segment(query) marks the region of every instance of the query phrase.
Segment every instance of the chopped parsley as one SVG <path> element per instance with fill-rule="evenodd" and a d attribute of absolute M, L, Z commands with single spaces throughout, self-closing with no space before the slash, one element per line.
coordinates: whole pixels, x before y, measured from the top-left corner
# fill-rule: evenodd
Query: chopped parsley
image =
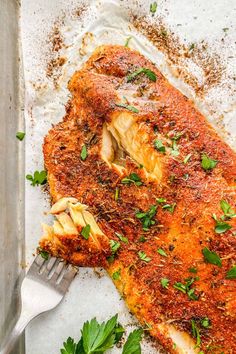
<path fill-rule="evenodd" d="M 115 233 L 116 235 L 120 240 L 121 241 L 127 244 L 128 244 L 128 238 L 127 238 L 121 234 L 116 232 Z"/>
<path fill-rule="evenodd" d="M 127 82 L 130 82 L 135 79 L 138 75 L 142 74 L 142 73 L 146 75 L 150 80 L 155 82 L 156 80 L 156 74 L 154 72 L 147 68 L 140 68 L 138 69 L 132 73 L 127 76 Z"/>
<path fill-rule="evenodd" d="M 118 186 L 115 190 L 115 196 L 114 197 L 115 201 L 118 201 L 119 197 L 119 190 Z"/>
<path fill-rule="evenodd" d="M 142 184 L 141 178 L 135 173 L 130 173 L 130 175 L 122 179 L 121 182 L 122 184 L 126 184 L 130 185 L 132 183 L 136 185 L 137 186 L 141 186 Z"/>
<path fill-rule="evenodd" d="M 191 287 L 195 280 L 199 280 L 199 278 L 198 277 L 194 278 L 192 277 L 188 277 L 190 278 L 185 279 L 185 283 L 177 282 L 174 284 L 174 288 L 182 292 L 183 293 L 188 295 L 189 299 L 194 300 L 198 300 L 198 296 L 195 293 L 195 288 L 191 288 Z"/>
<path fill-rule="evenodd" d="M 205 328 L 209 328 L 210 326 L 210 322 L 209 318 L 205 317 L 206 318 L 201 319 L 200 324 L 201 322 L 201 326 Z"/>
<path fill-rule="evenodd" d="M 128 47 L 129 45 L 129 43 L 132 38 L 130 35 L 126 40 L 125 45 L 123 46 Z"/>
<path fill-rule="evenodd" d="M 236 265 L 235 265 L 227 272 L 226 277 L 228 279 L 236 279 Z"/>
<path fill-rule="evenodd" d="M 17 132 L 16 134 L 16 138 L 21 141 L 23 140 L 25 136 L 25 132 Z"/>
<path fill-rule="evenodd" d="M 165 278 L 161 278 L 160 282 L 162 287 L 168 289 L 169 285 L 169 279 Z"/>
<path fill-rule="evenodd" d="M 157 9 L 157 2 L 156 1 L 150 4 L 150 11 L 152 14 L 153 15 L 154 15 Z"/>
<path fill-rule="evenodd" d="M 174 211 L 176 206 L 176 203 L 172 203 L 174 204 L 166 204 L 162 206 L 162 209 L 166 209 L 167 210 L 171 213 L 173 214 Z"/>
<path fill-rule="evenodd" d="M 49 253 L 46 251 L 40 248 L 38 248 L 38 252 L 41 256 L 43 259 L 48 260 L 49 258 Z"/>
<path fill-rule="evenodd" d="M 222 262 L 220 257 L 217 254 L 217 253 L 210 251 L 206 246 L 202 251 L 205 261 L 208 263 L 216 265 L 220 267 L 222 266 Z"/>
<path fill-rule="evenodd" d="M 223 233 L 231 229 L 232 227 L 232 226 L 225 222 L 225 221 L 217 219 L 216 215 L 214 213 L 212 216 L 215 221 L 216 225 L 215 223 L 215 232 L 219 234 Z"/>
<path fill-rule="evenodd" d="M 138 241 L 143 243 L 146 242 L 146 239 L 144 235 L 140 236 L 140 237 Z"/>
<path fill-rule="evenodd" d="M 165 203 L 166 201 L 166 199 L 164 198 L 157 198 L 156 201 L 161 204 L 161 203 Z"/>
<path fill-rule="evenodd" d="M 172 146 L 171 153 L 173 156 L 177 156 L 179 155 L 179 151 L 178 146 L 176 140 L 177 139 L 171 139 L 173 140 L 172 142 Z"/>
<path fill-rule="evenodd" d="M 82 161 L 85 161 L 88 155 L 88 154 L 87 150 L 86 145 L 83 145 L 82 147 L 80 156 Z"/>
<path fill-rule="evenodd" d="M 191 267 L 188 269 L 190 273 L 195 273 L 196 275 L 197 271 L 197 268 L 193 267 Z"/>
<path fill-rule="evenodd" d="M 191 320 L 192 332 L 194 338 L 196 338 L 196 347 L 198 347 L 202 344 L 201 343 L 200 331 L 195 321 L 193 320 Z"/>
<path fill-rule="evenodd" d="M 153 220 L 153 219 L 156 214 L 157 210 L 157 206 L 154 205 L 153 204 L 147 212 L 138 212 L 134 215 L 142 222 L 143 229 L 144 231 L 148 231 L 152 225 L 153 226 L 155 224 L 155 220 Z"/>
<path fill-rule="evenodd" d="M 82 228 L 81 235 L 87 240 L 89 237 L 91 228 L 89 224 L 88 224 Z"/>
<path fill-rule="evenodd" d="M 166 149 L 161 140 L 156 139 L 154 142 L 154 146 L 156 150 L 162 153 L 165 153 Z"/>
<path fill-rule="evenodd" d="M 38 185 L 42 185 L 46 183 L 47 181 L 47 172 L 44 170 L 40 171 L 42 172 L 36 171 L 35 170 L 34 175 L 29 175 L 31 174 L 26 175 L 26 179 L 32 182 L 31 185 L 33 186 Z"/>
<path fill-rule="evenodd" d="M 225 217 L 232 218 L 236 217 L 236 213 L 235 212 L 227 201 L 223 200 L 221 200 L 220 203 L 220 205 Z"/>
<path fill-rule="evenodd" d="M 207 154 L 203 153 L 202 155 L 201 164 L 202 168 L 207 171 L 207 170 L 211 170 L 215 168 L 218 162 L 217 160 L 212 160 L 214 159 L 209 158 Z"/>
<path fill-rule="evenodd" d="M 190 159 L 192 155 L 190 152 L 184 159 L 183 161 L 185 165 L 186 164 L 187 164 Z"/>
<path fill-rule="evenodd" d="M 123 103 L 118 104 L 117 102 L 116 106 L 123 108 L 124 108 L 135 113 L 138 113 L 139 111 L 136 107 Z"/>
<path fill-rule="evenodd" d="M 167 255 L 165 251 L 163 249 L 159 248 L 157 251 L 157 253 L 158 253 L 162 256 L 167 257 Z"/>
<path fill-rule="evenodd" d="M 192 43 L 189 47 L 189 51 L 193 51 L 193 50 L 195 47 L 195 43 Z"/>
<path fill-rule="evenodd" d="M 145 252 L 144 251 L 140 251 L 139 250 L 138 255 L 141 260 L 146 262 L 147 263 L 151 261 L 151 258 L 147 256 Z"/>
<path fill-rule="evenodd" d="M 120 274 L 121 269 L 119 269 L 119 270 L 113 273 L 112 276 L 113 280 L 120 280 L 121 272 Z"/>
<path fill-rule="evenodd" d="M 115 254 L 117 252 L 121 245 L 120 246 L 120 242 L 114 240 L 110 240 L 110 245 L 112 253 Z"/>

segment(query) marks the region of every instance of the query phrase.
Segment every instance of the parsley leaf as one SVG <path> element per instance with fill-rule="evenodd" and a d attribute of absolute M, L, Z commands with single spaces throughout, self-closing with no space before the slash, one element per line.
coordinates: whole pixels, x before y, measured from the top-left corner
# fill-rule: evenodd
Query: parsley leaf
<path fill-rule="evenodd" d="M 82 147 L 80 156 L 82 161 L 85 161 L 88 155 L 88 154 L 87 150 L 86 145 L 83 145 Z"/>
<path fill-rule="evenodd" d="M 220 234 L 226 232 L 226 231 L 231 229 L 233 227 L 227 223 L 226 222 L 222 220 L 218 220 L 215 214 L 212 215 L 212 216 L 216 223 L 215 230 L 216 233 Z"/>
<path fill-rule="evenodd" d="M 155 2 L 150 4 L 150 11 L 152 14 L 153 15 L 154 15 L 157 9 L 157 3 L 155 0 Z"/>
<path fill-rule="evenodd" d="M 122 179 L 121 182 L 122 184 L 126 184 L 131 185 L 129 184 L 133 183 L 137 186 L 141 186 L 142 184 L 141 178 L 135 173 L 131 173 L 130 175 Z"/>
<path fill-rule="evenodd" d="M 206 318 L 201 319 L 201 326 L 205 328 L 209 328 L 210 326 L 210 322 L 209 318 L 205 317 Z"/>
<path fill-rule="evenodd" d="M 140 343 L 142 339 L 142 335 L 143 331 L 141 329 L 137 329 L 130 333 L 126 342 L 124 345 L 123 349 L 122 354 L 141 354 L 141 348 Z"/>
<path fill-rule="evenodd" d="M 174 210 L 176 206 L 176 203 L 172 203 L 174 204 L 167 204 L 163 206 L 162 207 L 162 208 L 167 210 L 171 213 L 173 214 Z"/>
<path fill-rule="evenodd" d="M 164 198 L 158 198 L 155 200 L 159 203 L 165 203 L 166 201 L 166 199 Z"/>
<path fill-rule="evenodd" d="M 218 162 L 217 160 L 214 160 L 208 157 L 207 154 L 204 153 L 202 156 L 201 165 L 203 169 L 207 171 L 207 170 L 211 170 L 216 167 L 216 166 Z"/>
<path fill-rule="evenodd" d="M 115 254 L 118 250 L 120 247 L 121 246 L 119 242 L 114 240 L 110 240 L 110 245 L 112 253 Z"/>
<path fill-rule="evenodd" d="M 221 208 L 223 212 L 226 217 L 231 218 L 236 217 L 236 214 L 234 210 L 233 210 L 228 202 L 224 200 L 221 200 L 220 203 Z"/>
<path fill-rule="evenodd" d="M 75 349 L 76 351 L 76 343 L 73 341 L 75 340 L 70 337 L 68 337 L 67 341 L 63 343 L 64 348 L 60 349 L 61 354 L 76 354 Z"/>
<path fill-rule="evenodd" d="M 144 235 L 140 236 L 140 237 L 138 241 L 143 243 L 146 242 L 146 239 Z"/>
<path fill-rule="evenodd" d="M 119 270 L 113 273 L 112 276 L 113 280 L 119 280 L 121 275 L 120 271 L 122 270 L 120 268 Z"/>
<path fill-rule="evenodd" d="M 198 296 L 195 293 L 195 289 L 191 287 L 195 280 L 199 280 L 199 278 L 198 277 L 194 278 L 192 277 L 188 277 L 190 278 L 185 279 L 185 283 L 184 284 L 180 282 L 176 282 L 173 287 L 178 290 L 182 292 L 183 293 L 188 295 L 189 299 L 194 300 L 198 300 Z"/>
<path fill-rule="evenodd" d="M 156 150 L 160 152 L 165 153 L 166 149 L 161 140 L 156 139 L 154 142 L 154 146 Z"/>
<path fill-rule="evenodd" d="M 151 219 L 156 215 L 157 208 L 158 207 L 154 205 L 150 207 L 149 211 L 145 212 L 137 212 L 135 215 L 137 218 L 141 220 L 143 228 L 144 231 L 148 231 L 151 226 L 155 224 L 155 221 Z"/>
<path fill-rule="evenodd" d="M 81 234 L 86 240 L 88 239 L 90 234 L 90 230 L 91 228 L 89 224 L 88 224 L 82 228 Z"/>
<path fill-rule="evenodd" d="M 16 134 L 16 138 L 21 141 L 23 140 L 25 136 L 25 132 L 17 132 Z"/>
<path fill-rule="evenodd" d="M 216 265 L 220 267 L 222 266 L 222 262 L 220 258 L 216 253 L 211 251 L 206 247 L 202 250 L 202 251 L 205 261 L 208 263 Z"/>
<path fill-rule="evenodd" d="M 190 273 L 197 273 L 197 268 L 193 267 L 191 267 L 188 269 Z"/>
<path fill-rule="evenodd" d="M 116 232 L 115 231 L 116 236 L 123 242 L 127 244 L 128 244 L 128 238 L 127 238 L 121 234 Z"/>
<path fill-rule="evenodd" d="M 179 155 L 179 151 L 178 146 L 176 140 L 177 139 L 171 139 L 173 140 L 172 143 L 172 148 L 171 153 L 173 156 L 177 156 Z"/>
<path fill-rule="evenodd" d="M 115 336 L 114 332 L 117 324 L 117 315 L 116 315 L 106 322 L 99 324 L 95 318 L 90 321 L 85 322 L 81 331 L 83 342 L 83 348 L 85 352 L 89 354 L 96 353 L 103 353 L 107 350 L 113 347 L 115 343 Z"/>
<path fill-rule="evenodd" d="M 31 174 L 26 175 L 26 179 L 32 182 L 31 185 L 33 186 L 38 185 L 42 185 L 46 183 L 47 181 L 47 172 L 44 170 L 40 171 L 42 172 L 36 171 L 35 170 L 34 175 L 29 175 Z"/>
<path fill-rule="evenodd" d="M 134 72 L 128 75 L 127 78 L 127 82 L 131 82 L 133 80 L 139 75 L 143 73 L 147 76 L 150 80 L 155 82 L 156 80 L 156 74 L 154 72 L 147 68 L 140 68 L 138 69 Z"/>
<path fill-rule="evenodd" d="M 139 251 L 138 254 L 139 258 L 144 261 L 148 263 L 149 262 L 151 261 L 151 258 L 147 256 L 145 252 L 143 251 Z"/>
<path fill-rule="evenodd" d="M 169 280 L 166 278 L 162 278 L 160 281 L 163 288 L 164 288 L 168 289 L 169 285 Z"/>
<path fill-rule="evenodd" d="M 196 347 L 199 347 L 201 344 L 201 340 L 199 328 L 197 326 L 196 322 L 193 320 L 191 320 L 192 332 L 194 338 L 196 338 Z"/>
<path fill-rule="evenodd" d="M 226 277 L 228 279 L 236 279 L 236 265 L 235 265 L 227 272 Z"/>
<path fill-rule="evenodd" d="M 126 108 L 126 109 L 135 113 L 138 113 L 139 111 L 136 107 L 123 103 L 119 103 L 121 104 L 114 104 L 117 106 L 122 108 Z"/>
<path fill-rule="evenodd" d="M 38 253 L 40 254 L 43 259 L 48 260 L 49 258 L 49 253 L 48 252 L 44 250 L 39 247 L 38 249 Z"/>
<path fill-rule="evenodd" d="M 128 47 L 129 45 L 129 43 L 132 38 L 130 35 L 126 40 L 125 45 L 123 46 Z"/>
<path fill-rule="evenodd" d="M 167 255 L 165 251 L 162 249 L 160 248 L 156 251 L 162 256 L 167 257 Z"/>

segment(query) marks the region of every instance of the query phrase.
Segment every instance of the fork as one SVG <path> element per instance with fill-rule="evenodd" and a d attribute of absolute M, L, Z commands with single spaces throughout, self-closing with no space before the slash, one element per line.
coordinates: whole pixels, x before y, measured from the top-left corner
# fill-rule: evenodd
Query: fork
<path fill-rule="evenodd" d="M 21 314 L 15 326 L 10 334 L 5 339 L 1 346 L 0 354 L 10 354 L 14 347 L 14 345 L 30 321 L 41 313 L 51 310 L 59 304 L 63 298 L 71 283 L 77 273 L 78 269 L 58 258 L 52 257 L 45 259 L 39 254 L 34 260 L 21 285 Z"/>

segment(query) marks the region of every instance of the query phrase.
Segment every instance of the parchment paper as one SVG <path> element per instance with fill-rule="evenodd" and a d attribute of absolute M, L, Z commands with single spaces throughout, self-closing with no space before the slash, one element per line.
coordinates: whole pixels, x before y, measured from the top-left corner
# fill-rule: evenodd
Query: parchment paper
<path fill-rule="evenodd" d="M 26 88 L 25 115 L 26 133 L 26 174 L 43 169 L 42 144 L 45 135 L 51 126 L 61 120 L 65 112 L 64 106 L 68 98 L 67 82 L 73 73 L 100 43 L 124 44 L 127 38 L 131 35 L 130 47 L 137 49 L 151 59 L 177 88 L 194 100 L 199 109 L 203 112 L 221 134 L 232 146 L 236 147 L 236 122 L 235 118 L 236 103 L 233 94 L 236 90 L 235 79 L 236 75 L 235 56 L 236 5 L 234 0 L 199 0 L 195 1 L 183 0 L 158 1 L 157 12 L 153 17 L 149 13 L 150 1 L 122 1 L 28 0 L 22 0 L 21 11 L 21 27 L 24 71 Z M 135 321 L 129 313 L 111 281 L 102 270 L 98 270 L 101 277 L 91 269 L 81 269 L 79 274 L 71 286 L 62 304 L 54 310 L 41 316 L 30 324 L 26 332 L 26 354 L 40 354 L 45 353 L 58 354 L 64 340 L 70 335 L 77 340 L 80 336 L 80 329 L 85 321 L 96 316 L 98 320 L 106 320 L 111 316 L 118 312 L 120 322 L 127 327 L 128 332 L 134 328 Z M 223 73 L 220 81 L 213 85 L 200 97 L 191 85 L 187 84 L 185 79 L 174 63 L 151 43 L 130 24 L 131 14 L 141 16 L 148 16 L 148 23 L 164 23 L 179 39 L 182 44 L 192 50 L 206 42 L 208 52 L 217 53 L 219 60 L 223 65 Z M 26 180 L 26 266 L 32 261 L 41 233 L 41 222 L 47 222 L 49 217 L 44 214 L 49 208 L 49 196 L 41 187 L 32 187 Z M 202 68 L 192 61 L 191 57 L 186 61 L 189 72 L 194 73 L 199 83 L 204 80 Z M 51 51 L 52 43 L 57 35 L 57 28 L 63 43 L 59 44 L 60 50 Z M 143 342 L 143 354 L 156 353 L 156 349 L 151 349 L 151 343 Z M 64 57 L 65 63 L 56 70 L 52 63 Z M 120 349 L 114 348 L 111 353 L 121 353 Z"/>

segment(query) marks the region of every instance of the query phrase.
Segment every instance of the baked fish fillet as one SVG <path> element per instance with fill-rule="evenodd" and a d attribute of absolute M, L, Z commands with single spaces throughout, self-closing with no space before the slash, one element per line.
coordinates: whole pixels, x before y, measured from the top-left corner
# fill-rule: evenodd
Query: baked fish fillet
<path fill-rule="evenodd" d="M 188 98 L 171 86 L 153 64 L 137 52 L 121 46 L 107 45 L 98 48 L 80 71 L 75 73 L 68 84 L 72 97 L 67 106 L 66 115 L 62 122 L 53 127 L 46 137 L 43 149 L 52 199 L 55 204 L 50 211 L 57 217 L 53 226 L 45 226 L 40 247 L 77 265 L 95 266 L 102 265 L 107 270 L 130 309 L 149 332 L 169 353 L 236 353 L 236 282 L 235 278 L 236 250 L 235 196 L 236 178 L 236 155 L 231 149 L 217 134 Z"/>

